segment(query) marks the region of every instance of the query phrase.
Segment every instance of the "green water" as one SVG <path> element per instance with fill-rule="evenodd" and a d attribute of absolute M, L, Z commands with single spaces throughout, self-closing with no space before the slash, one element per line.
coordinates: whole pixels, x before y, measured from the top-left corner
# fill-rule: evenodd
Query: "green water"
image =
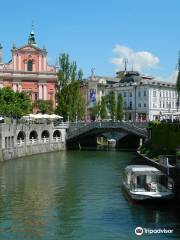
<path fill-rule="evenodd" d="M 28 157 L 0 164 L 0 240 L 12 239 L 19 240 L 23 239 L 52 240 L 56 239 L 85 240 L 109 240 L 120 239 L 124 240 L 143 239 L 180 239 L 180 211 L 176 203 L 156 204 L 139 204 L 131 202 L 124 193 L 121 184 L 122 171 L 126 165 L 134 163 L 135 159 L 135 155 L 129 152 L 103 151 L 70 151 L 66 152 L 59 152 Z M 134 229 L 138 226 L 149 228 L 174 228 L 174 234 L 162 234 L 150 235 L 144 234 L 143 237 L 137 237 L 134 233 Z"/>

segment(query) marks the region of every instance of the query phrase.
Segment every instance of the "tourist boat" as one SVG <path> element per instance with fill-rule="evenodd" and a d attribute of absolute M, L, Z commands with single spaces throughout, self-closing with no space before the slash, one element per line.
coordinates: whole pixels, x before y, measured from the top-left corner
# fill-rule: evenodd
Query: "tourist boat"
<path fill-rule="evenodd" d="M 126 191 L 131 198 L 135 200 L 139 200 L 158 199 L 171 199 L 175 196 L 173 191 L 174 187 L 174 183 L 172 179 L 165 174 L 163 173 L 159 170 L 157 168 L 145 165 L 130 165 L 125 168 L 125 169 L 123 177 L 123 185 Z"/>

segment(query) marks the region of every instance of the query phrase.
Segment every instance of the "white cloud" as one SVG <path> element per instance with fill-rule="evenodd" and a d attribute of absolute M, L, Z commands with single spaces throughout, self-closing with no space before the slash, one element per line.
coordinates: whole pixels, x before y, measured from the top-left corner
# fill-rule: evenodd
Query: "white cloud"
<path fill-rule="evenodd" d="M 178 70 L 176 70 L 172 71 L 172 72 L 169 76 L 165 77 L 157 76 L 156 79 L 162 81 L 173 83 L 176 83 L 178 72 Z"/>
<path fill-rule="evenodd" d="M 140 72 L 146 69 L 149 69 L 154 67 L 158 65 L 156 64 L 159 64 L 159 58 L 155 56 L 151 53 L 146 51 L 142 51 L 136 52 L 134 50 L 122 45 L 117 44 L 113 49 L 113 51 L 116 55 L 116 57 L 111 58 L 110 61 L 112 64 L 116 65 L 117 69 L 115 70 L 123 70 L 124 68 L 124 62 L 123 64 L 124 58 L 127 58 L 128 60 L 129 68 L 131 69 L 133 64 L 133 69 Z"/>

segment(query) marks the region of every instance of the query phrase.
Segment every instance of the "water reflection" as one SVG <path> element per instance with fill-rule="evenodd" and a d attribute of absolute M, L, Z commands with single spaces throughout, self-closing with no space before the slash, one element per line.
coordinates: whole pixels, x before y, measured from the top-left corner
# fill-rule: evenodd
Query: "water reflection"
<path fill-rule="evenodd" d="M 1 164 L 0 175 L 0 239 L 81 239 L 96 239 L 101 240 L 108 239 L 135 239 L 134 230 L 135 226 L 153 227 L 172 227 L 176 228 L 176 234 L 170 237 L 175 239 L 179 239 L 179 226 L 180 220 L 178 204 L 173 203 L 160 205 L 152 204 L 137 204 L 127 199 L 121 187 L 121 182 L 122 172 L 127 164 L 132 164 L 134 160 L 134 153 L 111 151 L 71 151 L 69 152 L 59 152 L 47 154 L 24 158 Z M 165 239 L 169 237 L 164 235 L 159 239 Z"/>

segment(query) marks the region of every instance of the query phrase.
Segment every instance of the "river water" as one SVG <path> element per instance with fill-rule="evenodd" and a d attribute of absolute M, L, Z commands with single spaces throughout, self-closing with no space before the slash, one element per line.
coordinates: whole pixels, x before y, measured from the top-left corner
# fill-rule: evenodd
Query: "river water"
<path fill-rule="evenodd" d="M 177 203 L 153 204 L 155 203 L 141 204 L 134 203 L 128 199 L 123 191 L 121 184 L 122 171 L 126 165 L 134 163 L 135 159 L 135 154 L 130 152 L 106 151 L 89 151 L 69 151 L 58 152 L 22 158 L 4 163 L 0 164 L 0 240 L 12 239 L 15 240 L 27 239 L 36 240 L 60 240 L 116 240 L 120 239 L 124 240 L 143 239 L 180 239 L 180 210 Z M 175 230 L 173 234 L 144 234 L 140 237 L 135 236 L 134 229 L 138 226 L 145 228 L 156 229 L 163 228 Z"/>

